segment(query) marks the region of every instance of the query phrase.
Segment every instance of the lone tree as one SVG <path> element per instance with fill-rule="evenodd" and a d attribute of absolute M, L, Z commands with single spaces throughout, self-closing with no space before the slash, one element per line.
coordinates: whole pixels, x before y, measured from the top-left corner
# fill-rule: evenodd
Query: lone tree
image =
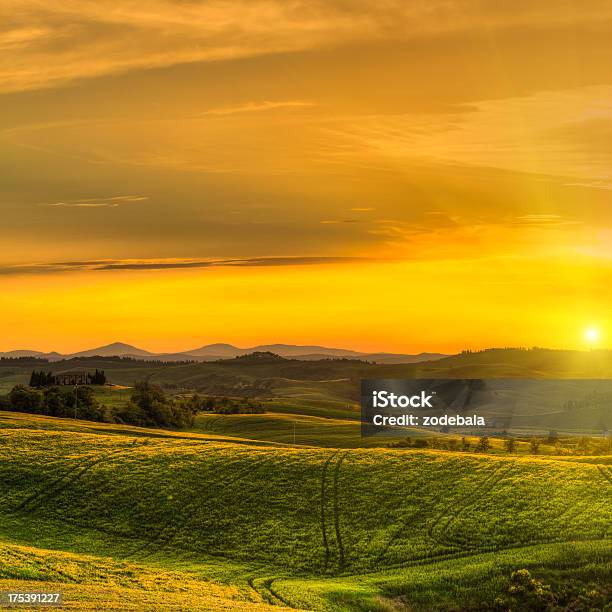
<path fill-rule="evenodd" d="M 511 437 L 508 437 L 504 442 L 504 444 L 506 452 L 510 453 L 514 453 L 516 449 L 516 439 Z"/>
<path fill-rule="evenodd" d="M 485 436 L 481 437 L 476 448 L 476 452 L 487 452 L 490 448 L 490 442 L 488 436 Z"/>

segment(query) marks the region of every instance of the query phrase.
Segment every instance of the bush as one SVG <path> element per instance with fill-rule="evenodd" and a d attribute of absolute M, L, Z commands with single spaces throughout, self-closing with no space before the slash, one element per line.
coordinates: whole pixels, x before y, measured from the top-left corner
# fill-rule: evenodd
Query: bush
<path fill-rule="evenodd" d="M 16 385 L 10 392 L 8 397 L 12 410 L 17 411 L 35 413 L 43 413 L 42 402 L 42 396 L 40 392 L 29 389 L 23 385 Z"/>
<path fill-rule="evenodd" d="M 484 436 L 480 438 L 475 450 L 477 451 L 475 452 L 481 452 L 486 453 L 490 448 L 490 442 L 488 436 Z"/>
<path fill-rule="evenodd" d="M 188 400 L 189 407 L 196 413 L 202 411 L 213 412 L 217 414 L 262 414 L 266 412 L 262 403 L 246 397 L 240 399 L 225 397 L 214 397 L 200 398 L 197 394 Z"/>
<path fill-rule="evenodd" d="M 161 387 L 151 384 L 147 380 L 136 383 L 129 402 L 115 413 L 115 419 L 122 423 L 152 427 L 172 427 L 183 428 L 192 426 L 198 409 L 199 402 L 193 402 L 193 398 L 186 400 L 175 400 L 168 398 Z"/>
<path fill-rule="evenodd" d="M 76 404 L 76 417 L 81 419 L 97 421 L 107 420 L 104 408 L 96 401 L 93 389 L 83 386 L 77 388 L 52 386 L 41 391 L 30 389 L 22 385 L 15 385 L 8 396 L 8 409 L 16 411 L 60 417 L 75 418 L 75 402 Z"/>
<path fill-rule="evenodd" d="M 510 584 L 507 590 L 507 596 L 496 600 L 498 609 L 507 610 L 519 610 L 527 612 L 531 612 L 551 610 L 556 603 L 556 599 L 549 586 L 536 578 L 533 578 L 527 569 L 520 569 L 512 572 L 510 579 Z"/>
<path fill-rule="evenodd" d="M 101 404 L 96 399 L 94 391 L 90 386 L 53 386 L 38 390 L 31 389 L 23 385 L 16 385 L 0 405 L 1 409 L 47 415 L 55 417 L 72 418 L 102 422 L 116 422 L 141 426 L 183 428 L 192 426 L 200 405 L 199 400 L 173 400 L 167 397 L 160 387 L 144 382 L 140 382 L 135 385 L 130 401 L 113 413 L 112 409 Z"/>
<path fill-rule="evenodd" d="M 528 569 L 519 569 L 512 572 L 505 596 L 496 598 L 494 608 L 506 612 L 568 612 L 595 611 L 607 609 L 606 605 L 609 593 L 594 584 L 566 584 L 554 590 L 542 580 L 532 576 Z"/>

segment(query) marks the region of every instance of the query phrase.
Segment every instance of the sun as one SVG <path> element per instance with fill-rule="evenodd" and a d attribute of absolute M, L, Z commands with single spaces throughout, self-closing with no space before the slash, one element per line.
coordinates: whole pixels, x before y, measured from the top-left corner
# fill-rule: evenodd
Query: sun
<path fill-rule="evenodd" d="M 588 327 L 584 332 L 584 337 L 588 344 L 594 345 L 599 342 L 601 335 L 600 330 L 595 327 Z"/>

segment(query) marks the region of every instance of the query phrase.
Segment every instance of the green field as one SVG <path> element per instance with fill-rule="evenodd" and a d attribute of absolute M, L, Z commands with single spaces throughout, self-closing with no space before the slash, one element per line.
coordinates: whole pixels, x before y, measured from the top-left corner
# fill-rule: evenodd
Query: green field
<path fill-rule="evenodd" d="M 389 439 L 360 438 L 360 422 L 356 420 L 327 418 L 299 414 L 279 413 L 222 415 L 202 413 L 196 417 L 194 428 L 190 431 L 226 435 L 254 440 L 264 440 L 283 444 L 345 448 L 351 448 L 365 446 L 386 446 Z M 425 435 L 415 431 L 411 431 L 413 435 Z"/>
<path fill-rule="evenodd" d="M 4 413 L 0 421 L 0 588 L 60 589 L 74 609 L 164 609 L 183 610 L 258 609 L 269 605 L 318 610 L 376 610 L 495 609 L 495 598 L 507 595 L 512 570 L 525 568 L 567 598 L 590 597 L 591 603 L 609 600 L 612 578 L 612 467 L 607 457 L 511 457 L 424 450 L 293 447 L 279 431 L 277 444 L 237 439 L 237 431 L 173 432 Z"/>

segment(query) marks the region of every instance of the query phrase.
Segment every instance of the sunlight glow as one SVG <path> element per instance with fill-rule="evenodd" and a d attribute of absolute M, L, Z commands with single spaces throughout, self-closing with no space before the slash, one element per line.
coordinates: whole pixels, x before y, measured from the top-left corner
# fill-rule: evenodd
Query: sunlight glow
<path fill-rule="evenodd" d="M 595 344 L 599 342 L 601 335 L 600 330 L 594 327 L 590 327 L 585 330 L 584 335 L 586 341 L 590 344 Z"/>

